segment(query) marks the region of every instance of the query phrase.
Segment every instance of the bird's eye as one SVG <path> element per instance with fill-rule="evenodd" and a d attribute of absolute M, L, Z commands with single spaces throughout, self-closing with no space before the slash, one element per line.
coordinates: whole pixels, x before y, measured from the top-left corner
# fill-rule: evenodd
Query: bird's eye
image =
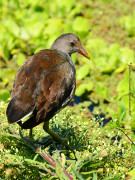
<path fill-rule="evenodd" d="M 72 47 L 75 46 L 74 42 L 70 42 L 70 44 Z"/>

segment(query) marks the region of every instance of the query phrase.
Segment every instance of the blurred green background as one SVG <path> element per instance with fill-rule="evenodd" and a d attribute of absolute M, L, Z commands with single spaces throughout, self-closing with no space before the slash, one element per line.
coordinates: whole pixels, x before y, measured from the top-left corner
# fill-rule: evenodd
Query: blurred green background
<path fill-rule="evenodd" d="M 82 101 L 91 100 L 95 105 L 93 111 L 94 114 L 104 114 L 106 119 L 108 119 L 112 117 L 119 120 L 122 114 L 124 113 L 122 119 L 119 123 L 125 126 L 129 126 L 133 129 L 135 129 L 135 105 L 134 101 L 135 93 L 135 45 L 135 0 L 128 0 L 124 1 L 120 0 L 112 0 L 114 1 L 104 0 L 55 0 L 55 2 L 51 0 L 29 0 L 25 1 L 21 0 L 1 0 L 0 3 L 0 79 L 0 100 L 8 103 L 15 75 L 18 69 L 29 56 L 31 56 L 39 50 L 49 48 L 57 37 L 64 33 L 75 33 L 82 41 L 83 45 L 90 55 L 91 61 L 88 60 L 80 55 L 72 55 L 73 60 L 76 65 L 77 72 L 76 76 L 77 80 L 77 86 L 76 95 L 81 97 Z M 129 118 L 129 75 L 128 64 L 132 62 L 132 73 L 131 71 L 132 81 L 131 85 L 132 91 L 132 96 L 131 107 L 132 117 Z M 91 102 L 82 104 L 83 107 L 91 104 Z"/>

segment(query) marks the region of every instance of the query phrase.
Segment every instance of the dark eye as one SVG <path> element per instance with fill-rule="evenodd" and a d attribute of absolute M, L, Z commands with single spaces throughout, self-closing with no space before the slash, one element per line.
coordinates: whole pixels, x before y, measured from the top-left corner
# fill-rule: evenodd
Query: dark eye
<path fill-rule="evenodd" d="M 70 44 L 72 47 L 75 46 L 74 42 L 70 42 Z"/>

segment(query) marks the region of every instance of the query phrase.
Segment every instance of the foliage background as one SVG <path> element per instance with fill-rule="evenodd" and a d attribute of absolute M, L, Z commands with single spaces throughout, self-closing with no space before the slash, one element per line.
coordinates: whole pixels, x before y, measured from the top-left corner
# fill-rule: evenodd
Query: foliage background
<path fill-rule="evenodd" d="M 63 1 L 57 0 L 53 1 L 49 0 L 29 0 L 25 1 L 21 0 L 0 0 L 0 69 L 0 101 L 8 102 L 9 100 L 14 78 L 18 69 L 28 57 L 42 49 L 50 48 L 51 45 L 57 37 L 64 33 L 72 32 L 79 36 L 84 46 L 90 55 L 91 61 L 88 60 L 80 55 L 73 55 L 73 60 L 76 66 L 77 72 L 76 76 L 77 80 L 77 86 L 76 95 L 81 97 L 82 101 L 88 101 L 77 107 L 88 107 L 92 110 L 90 114 L 87 110 L 88 117 L 94 117 L 94 115 L 99 115 L 105 117 L 106 121 L 112 119 L 116 121 L 118 125 L 130 129 L 135 130 L 135 82 L 134 84 L 135 76 L 135 0 L 117 0 L 112 1 L 106 0 L 67 0 Z M 132 63 L 132 69 L 131 76 L 132 80 L 131 87 L 132 94 L 131 109 L 132 114 L 129 117 L 129 75 L 128 64 Z"/>

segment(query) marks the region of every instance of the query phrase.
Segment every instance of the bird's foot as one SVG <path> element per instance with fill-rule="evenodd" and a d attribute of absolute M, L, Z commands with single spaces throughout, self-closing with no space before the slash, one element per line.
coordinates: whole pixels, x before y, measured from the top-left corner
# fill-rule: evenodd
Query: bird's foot
<path fill-rule="evenodd" d="M 77 159 L 74 151 L 67 143 L 67 141 L 64 141 L 68 139 L 64 138 L 61 138 L 61 139 L 60 143 L 65 146 L 67 150 L 70 150 L 74 155 L 76 161 Z M 65 140 L 63 140 L 63 139 L 64 139 Z"/>
<path fill-rule="evenodd" d="M 37 144 L 44 145 L 46 147 L 47 147 L 53 143 L 53 139 L 51 138 L 47 139 L 49 140 L 42 139 L 39 143 L 39 141 L 36 141 Z"/>

